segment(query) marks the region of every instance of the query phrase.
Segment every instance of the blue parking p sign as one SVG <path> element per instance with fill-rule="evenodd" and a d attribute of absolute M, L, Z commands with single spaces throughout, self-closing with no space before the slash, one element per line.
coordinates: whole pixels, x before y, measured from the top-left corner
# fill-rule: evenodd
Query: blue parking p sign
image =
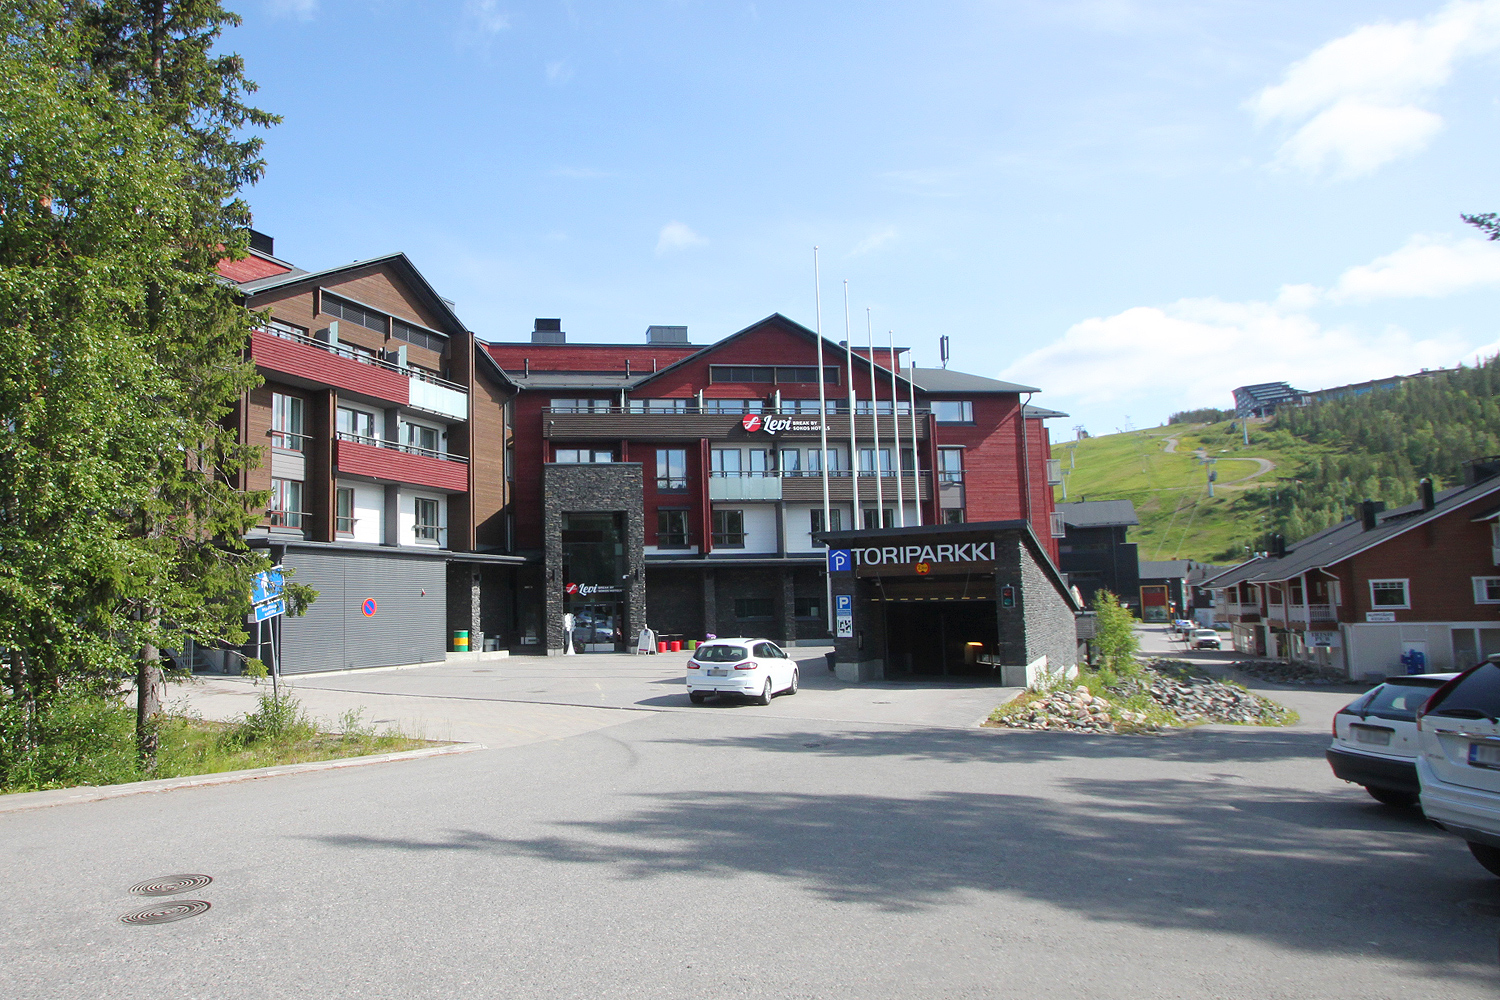
<path fill-rule="evenodd" d="M 828 572 L 843 572 L 852 570 L 852 550 L 836 550 L 830 549 L 827 554 Z"/>
<path fill-rule="evenodd" d="M 848 613 L 852 612 L 852 595 L 845 595 L 835 595 L 835 611 L 841 613 Z"/>

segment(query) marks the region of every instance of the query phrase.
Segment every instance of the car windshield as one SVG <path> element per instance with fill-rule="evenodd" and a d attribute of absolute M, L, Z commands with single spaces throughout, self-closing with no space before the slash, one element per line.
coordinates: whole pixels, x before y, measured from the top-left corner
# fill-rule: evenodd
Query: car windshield
<path fill-rule="evenodd" d="M 1395 680 L 1381 685 L 1365 699 L 1359 710 L 1363 714 L 1398 720 L 1414 720 L 1416 711 L 1429 698 L 1441 683 Z"/>
<path fill-rule="evenodd" d="M 1429 711 L 1432 715 L 1477 719 L 1494 719 L 1500 715 L 1500 665 L 1486 663 L 1478 666 L 1455 682 Z"/>
<path fill-rule="evenodd" d="M 724 663 L 737 662 L 748 658 L 749 654 L 745 647 L 734 645 L 713 645 L 709 646 L 700 646 L 693 657 L 700 662 L 713 662 Z"/>
<path fill-rule="evenodd" d="M 1218 633 L 1213 630 L 1197 630 L 1196 637 L 1200 639 L 1207 638 L 1218 639 Z"/>

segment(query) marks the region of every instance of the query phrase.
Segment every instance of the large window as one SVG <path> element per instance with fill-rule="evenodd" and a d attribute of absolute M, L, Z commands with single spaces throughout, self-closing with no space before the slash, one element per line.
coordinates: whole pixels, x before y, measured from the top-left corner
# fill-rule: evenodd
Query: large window
<path fill-rule="evenodd" d="M 758 598 L 737 598 L 734 603 L 735 611 L 735 617 L 742 620 L 749 619 L 768 619 L 773 617 L 775 612 L 774 602 L 772 598 Z"/>
<path fill-rule="evenodd" d="M 385 334 L 387 330 L 387 318 L 384 314 L 323 292 L 322 297 L 322 312 L 340 319 Z"/>
<path fill-rule="evenodd" d="M 779 454 L 779 467 L 783 476 L 801 476 L 801 449 L 782 449 Z"/>
<path fill-rule="evenodd" d="M 656 451 L 656 485 L 658 490 L 665 491 L 687 490 L 688 485 L 686 467 L 686 449 L 663 448 Z"/>
<path fill-rule="evenodd" d="M 710 381 L 717 383 L 741 383 L 816 384 L 818 378 L 816 366 L 720 365 L 710 365 Z M 836 366 L 825 366 L 824 379 L 826 385 L 839 385 L 840 368 Z"/>
<path fill-rule="evenodd" d="M 894 508 L 885 508 L 878 513 L 874 508 L 863 509 L 863 527 L 868 528 L 874 528 L 879 527 L 888 528 L 895 527 Z"/>
<path fill-rule="evenodd" d="M 1370 580 L 1371 604 L 1375 609 L 1402 609 L 1410 607 L 1407 579 Z"/>
<path fill-rule="evenodd" d="M 688 517 L 689 511 L 682 509 L 658 509 L 657 547 L 662 548 L 671 548 L 680 549 L 689 547 Z"/>
<path fill-rule="evenodd" d="M 294 528 L 301 528 L 303 524 L 302 494 L 304 485 L 298 481 L 273 478 L 270 503 L 267 512 L 272 525 Z"/>
<path fill-rule="evenodd" d="M 628 406 L 630 413 L 669 414 L 684 414 L 689 412 L 695 401 L 686 398 L 662 399 L 630 400 Z"/>
<path fill-rule="evenodd" d="M 406 442 L 407 450 L 416 453 L 437 457 L 442 454 L 441 439 L 441 433 L 438 429 L 424 425 L 412 423 L 407 423 L 407 429 Z"/>
<path fill-rule="evenodd" d="M 961 401 L 936 400 L 931 403 L 933 413 L 937 422 L 942 423 L 972 423 L 974 419 L 973 415 L 972 402 L 967 400 Z"/>
<path fill-rule="evenodd" d="M 763 477 L 775 473 L 774 451 L 766 449 L 750 449 L 749 454 L 749 472 L 752 477 Z"/>
<path fill-rule="evenodd" d="M 713 545 L 717 547 L 734 548 L 744 548 L 745 542 L 743 510 L 714 510 L 712 514 L 713 536 Z"/>
<path fill-rule="evenodd" d="M 414 536 L 419 541 L 439 541 L 441 526 L 440 527 L 441 508 L 440 501 L 431 498 L 417 497 L 415 503 Z"/>
<path fill-rule="evenodd" d="M 861 448 L 860 453 L 860 474 L 875 474 L 875 448 Z M 892 466 L 890 449 L 882 448 L 879 455 L 879 475 L 884 476 L 891 475 Z"/>
<path fill-rule="evenodd" d="M 962 508 L 945 508 L 941 511 L 942 515 L 942 523 L 949 524 L 958 524 L 964 522 L 964 512 Z"/>
<path fill-rule="evenodd" d="M 580 398 L 552 398 L 550 402 L 550 410 L 554 413 L 607 413 L 611 411 L 610 400 L 606 399 Z"/>
<path fill-rule="evenodd" d="M 349 487 L 339 487 L 336 491 L 336 533 L 343 535 L 352 535 L 354 531 L 355 520 L 354 513 L 354 489 Z"/>
<path fill-rule="evenodd" d="M 556 448 L 554 462 L 560 464 L 610 463 L 614 460 L 612 450 L 599 449 Z"/>
<path fill-rule="evenodd" d="M 337 432 L 341 439 L 358 441 L 372 444 L 376 443 L 375 419 L 374 414 L 368 412 L 346 407 L 339 407 L 337 413 Z"/>
<path fill-rule="evenodd" d="M 798 618 L 821 618 L 823 605 L 821 597 L 795 597 L 794 602 L 794 616 Z"/>
<path fill-rule="evenodd" d="M 273 447 L 297 451 L 304 451 L 307 437 L 304 433 L 304 401 L 299 397 L 272 392 L 272 404 L 271 443 Z"/>
<path fill-rule="evenodd" d="M 703 404 L 703 413 L 713 415 L 742 415 L 748 413 L 761 413 L 764 407 L 764 401 L 759 399 L 704 399 Z"/>
<path fill-rule="evenodd" d="M 810 533 L 814 535 L 825 530 L 823 519 L 824 511 L 820 508 L 813 508 L 810 512 Z M 842 530 L 842 510 L 838 507 L 829 507 L 830 523 L 826 530 L 837 531 Z M 822 547 L 825 543 L 814 539 L 814 545 Z"/>
<path fill-rule="evenodd" d="M 1477 604 L 1500 604 L 1500 577 L 1473 577 L 1474 599 Z"/>
<path fill-rule="evenodd" d="M 942 447 L 938 449 L 939 469 L 938 479 L 940 484 L 961 484 L 963 480 L 963 448 Z"/>
<path fill-rule="evenodd" d="M 742 474 L 742 452 L 737 449 L 713 449 L 711 453 L 711 476 L 716 477 L 736 477 Z"/>

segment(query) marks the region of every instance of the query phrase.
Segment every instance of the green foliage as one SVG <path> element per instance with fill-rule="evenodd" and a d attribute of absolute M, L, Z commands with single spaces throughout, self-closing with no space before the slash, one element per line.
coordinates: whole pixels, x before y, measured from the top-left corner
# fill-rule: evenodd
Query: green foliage
<path fill-rule="evenodd" d="M 135 715 L 118 696 L 104 696 L 87 684 L 69 682 L 32 712 L 18 699 L 0 700 L 0 791 L 20 791 L 81 785 L 99 785 L 135 780 L 139 775 L 135 744 Z"/>
<path fill-rule="evenodd" d="M 1139 639 L 1134 628 L 1136 622 L 1130 611 L 1121 605 L 1117 596 L 1108 590 L 1101 590 L 1095 593 L 1092 608 L 1096 616 L 1096 634 L 1093 644 L 1105 667 L 1116 671 L 1126 669 L 1139 649 Z"/>
<path fill-rule="evenodd" d="M 1202 408 L 1174 413 L 1168 418 L 1167 424 L 1171 425 L 1188 423 L 1193 424 L 1211 424 L 1232 420 L 1236 413 L 1232 410 L 1224 410 L 1212 408 Z"/>

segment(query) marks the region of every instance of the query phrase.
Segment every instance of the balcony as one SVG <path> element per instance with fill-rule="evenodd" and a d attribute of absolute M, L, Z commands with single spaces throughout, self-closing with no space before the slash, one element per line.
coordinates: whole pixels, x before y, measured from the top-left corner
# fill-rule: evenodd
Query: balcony
<path fill-rule="evenodd" d="M 611 407 L 542 409 L 542 437 L 581 441 L 634 439 L 665 440 L 750 440 L 759 441 L 795 440 L 802 443 L 821 438 L 818 431 L 783 431 L 773 435 L 763 431 L 749 432 L 742 425 L 743 414 L 700 412 L 695 405 L 684 411 L 645 411 Z M 889 415 L 856 414 L 854 418 L 855 432 L 862 443 L 872 441 L 877 421 L 882 444 L 893 441 L 895 430 L 894 418 Z M 826 425 L 830 445 L 848 441 L 850 418 L 847 412 L 828 414 Z M 927 410 L 917 409 L 917 440 L 925 440 L 927 436 Z M 905 446 L 910 446 L 911 425 L 909 415 L 900 418 L 900 434 Z M 768 410 L 758 412 L 762 416 L 781 415 L 816 421 L 817 413 L 793 413 L 773 414 Z"/>
<path fill-rule="evenodd" d="M 821 503 L 823 498 L 822 474 L 817 472 L 786 473 L 768 472 L 743 472 L 735 473 L 715 472 L 709 476 L 709 496 L 712 501 L 784 501 L 806 503 Z M 863 471 L 856 477 L 861 501 L 873 500 L 877 492 L 877 479 L 886 504 L 893 504 L 897 496 L 897 477 L 893 471 L 878 476 Z M 830 502 L 852 502 L 856 479 L 849 471 L 831 471 L 828 476 Z M 918 482 L 910 472 L 901 477 L 903 501 L 910 503 L 917 499 Z M 920 500 L 930 500 L 931 490 L 925 478 L 921 483 Z"/>
<path fill-rule="evenodd" d="M 1326 604 L 1313 604 L 1311 605 L 1291 605 L 1287 607 L 1285 621 L 1290 624 L 1309 626 L 1315 623 L 1337 623 L 1338 619 L 1337 607 Z"/>
<path fill-rule="evenodd" d="M 413 369 L 401 367 L 372 355 L 335 343 L 331 344 L 284 328 L 254 330 L 251 336 L 251 355 L 257 366 L 319 385 L 324 385 L 459 420 L 468 420 L 468 395 L 464 387 Z"/>
<path fill-rule="evenodd" d="M 1047 478 L 1048 484 L 1054 486 L 1061 485 L 1064 480 L 1061 461 L 1058 459 L 1047 459 Z"/>
<path fill-rule="evenodd" d="M 467 458 L 432 451 L 412 446 L 404 446 L 371 438 L 341 433 L 334 443 L 334 464 L 339 473 L 366 476 L 381 480 L 427 487 L 448 493 L 467 492 L 469 473 Z"/>

